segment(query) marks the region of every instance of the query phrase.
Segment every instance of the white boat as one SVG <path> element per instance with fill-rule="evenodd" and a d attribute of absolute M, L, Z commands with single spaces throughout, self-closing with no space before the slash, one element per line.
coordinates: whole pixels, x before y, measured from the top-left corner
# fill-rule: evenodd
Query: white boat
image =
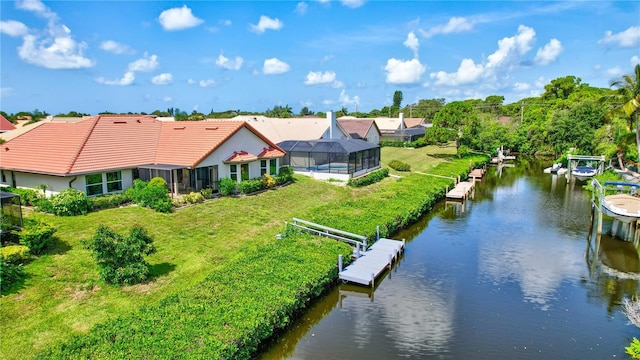
<path fill-rule="evenodd" d="M 605 214 L 616 219 L 626 223 L 640 219 L 640 198 L 629 194 L 617 194 L 605 196 L 602 205 L 602 209 Z"/>
<path fill-rule="evenodd" d="M 577 166 L 573 169 L 571 174 L 573 176 L 579 180 L 583 181 L 588 179 L 591 178 L 597 174 L 597 169 L 590 165 L 585 165 L 587 166 Z"/>
<path fill-rule="evenodd" d="M 568 170 L 562 166 L 562 163 L 556 163 L 558 164 L 554 164 L 550 167 L 544 169 L 544 173 L 547 173 L 560 175 L 565 174 Z"/>

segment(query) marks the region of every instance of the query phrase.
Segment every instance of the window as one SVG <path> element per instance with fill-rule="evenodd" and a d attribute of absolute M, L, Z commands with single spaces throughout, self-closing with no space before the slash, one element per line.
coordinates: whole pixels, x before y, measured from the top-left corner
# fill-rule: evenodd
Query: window
<path fill-rule="evenodd" d="M 107 191 L 108 193 L 120 191 L 122 190 L 122 176 L 120 171 L 115 171 L 117 172 L 110 172 L 106 173 L 107 187 Z"/>
<path fill-rule="evenodd" d="M 265 174 L 267 171 L 267 160 L 260 160 L 260 174 L 261 176 Z"/>
<path fill-rule="evenodd" d="M 241 179 L 242 181 L 247 180 L 249 180 L 249 165 L 245 163 L 240 165 L 241 169 Z"/>
<path fill-rule="evenodd" d="M 275 159 L 271 159 L 270 161 L 269 159 L 270 167 L 269 173 L 272 175 L 276 175 L 277 173 L 277 160 Z"/>
<path fill-rule="evenodd" d="M 237 172 L 237 165 L 233 164 L 231 164 L 230 167 L 230 178 L 235 181 L 238 181 Z"/>
<path fill-rule="evenodd" d="M 102 173 L 97 173 L 99 174 L 94 174 L 86 175 L 85 178 L 86 190 L 86 194 L 89 196 L 95 195 L 99 195 L 103 194 L 102 179 Z"/>
<path fill-rule="evenodd" d="M 1 181 L 2 183 L 6 183 L 7 182 L 6 177 L 4 170 L 2 170 L 0 171 L 1 173 Z"/>

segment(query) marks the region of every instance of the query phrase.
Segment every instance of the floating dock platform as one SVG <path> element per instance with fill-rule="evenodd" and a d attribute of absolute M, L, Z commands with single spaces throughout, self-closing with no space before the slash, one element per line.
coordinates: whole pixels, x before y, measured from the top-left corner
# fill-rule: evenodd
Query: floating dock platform
<path fill-rule="evenodd" d="M 342 269 L 342 258 L 339 259 L 339 278 L 344 281 L 347 281 L 363 285 L 375 286 L 375 280 L 385 269 L 390 268 L 394 261 L 396 261 L 405 247 L 405 242 L 391 239 L 381 238 L 362 253 L 346 268 Z"/>
<path fill-rule="evenodd" d="M 482 179 L 485 173 L 485 169 L 483 168 L 476 168 L 478 169 L 474 169 L 470 172 L 468 177 L 474 179 Z"/>
<path fill-rule="evenodd" d="M 470 181 L 464 181 L 459 183 L 451 190 L 447 192 L 446 197 L 449 199 L 456 199 L 463 200 L 467 198 L 471 194 L 474 189 L 475 185 L 475 180 Z"/>

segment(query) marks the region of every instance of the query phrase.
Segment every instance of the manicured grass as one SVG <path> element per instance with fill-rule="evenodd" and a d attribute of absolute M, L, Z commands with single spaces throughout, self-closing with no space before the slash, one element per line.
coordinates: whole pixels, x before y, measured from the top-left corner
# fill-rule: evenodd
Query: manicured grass
<path fill-rule="evenodd" d="M 102 211 L 78 217 L 55 217 L 39 214 L 29 215 L 47 220 L 56 226 L 59 240 L 55 249 L 49 254 L 40 257 L 26 266 L 27 277 L 21 289 L 2 297 L 0 305 L 0 323 L 2 330 L 0 352 L 6 359 L 31 358 L 36 353 L 79 334 L 85 333 L 97 324 L 119 323 L 134 316 L 137 312 L 174 296 L 200 288 L 206 283 L 212 286 L 219 286 L 210 279 L 230 279 L 223 275 L 235 261 L 244 261 L 259 248 L 272 246 L 285 221 L 294 217 L 311 218 L 336 204 L 342 204 L 332 214 L 332 218 L 344 211 L 346 216 L 356 215 L 356 210 L 349 205 L 360 199 L 394 197 L 399 181 L 393 178 L 359 189 L 337 186 L 297 176 L 298 182 L 286 187 L 243 198 L 223 198 L 168 214 L 160 214 L 144 208 L 132 207 Z M 87 251 L 81 246 L 81 240 L 91 236 L 99 224 L 106 224 L 122 234 L 135 224 L 141 224 L 154 239 L 158 252 L 149 258 L 155 277 L 150 283 L 121 288 L 104 284 L 98 277 L 97 267 Z M 414 162 L 428 169 L 444 159 L 427 155 L 427 148 L 413 150 L 399 149 L 423 158 Z M 333 247 L 326 256 L 330 259 L 345 249 Z M 291 266 L 296 266 L 296 250 L 292 250 L 290 262 L 282 262 Z M 372 231 L 369 224 L 367 229 L 345 229 L 360 233 Z M 255 289 L 247 288 L 243 296 L 252 295 Z M 238 294 L 223 299 L 232 303 Z M 237 335 L 219 335 L 228 339 Z M 254 278 L 248 273 L 247 282 Z M 223 287 L 220 291 L 227 292 L 231 290 Z M 399 160 L 411 163 L 406 157 Z M 387 149 L 383 147 L 383 160 Z M 224 325 L 219 331 L 226 332 Z M 369 206 L 375 206 L 373 199 Z M 367 218 L 373 215 L 364 213 Z"/>
<path fill-rule="evenodd" d="M 428 170 L 441 163 L 447 159 L 455 157 L 456 153 L 455 142 L 443 147 L 434 145 L 413 149 L 390 147 L 383 147 L 381 153 L 381 162 L 383 167 L 388 167 L 388 162 L 395 160 L 403 161 L 411 166 L 411 171 L 428 172 Z M 390 169 L 392 174 L 403 176 L 407 172 L 400 172 Z"/>

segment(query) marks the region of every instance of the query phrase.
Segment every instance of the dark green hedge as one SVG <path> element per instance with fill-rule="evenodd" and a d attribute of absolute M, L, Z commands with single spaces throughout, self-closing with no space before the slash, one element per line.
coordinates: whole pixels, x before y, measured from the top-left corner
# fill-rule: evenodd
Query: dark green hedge
<path fill-rule="evenodd" d="M 382 168 L 375 171 L 371 172 L 364 176 L 354 179 L 350 179 L 347 183 L 349 186 L 358 187 L 366 186 L 380 181 L 384 179 L 384 178 L 388 176 L 389 170 L 385 168 Z"/>

